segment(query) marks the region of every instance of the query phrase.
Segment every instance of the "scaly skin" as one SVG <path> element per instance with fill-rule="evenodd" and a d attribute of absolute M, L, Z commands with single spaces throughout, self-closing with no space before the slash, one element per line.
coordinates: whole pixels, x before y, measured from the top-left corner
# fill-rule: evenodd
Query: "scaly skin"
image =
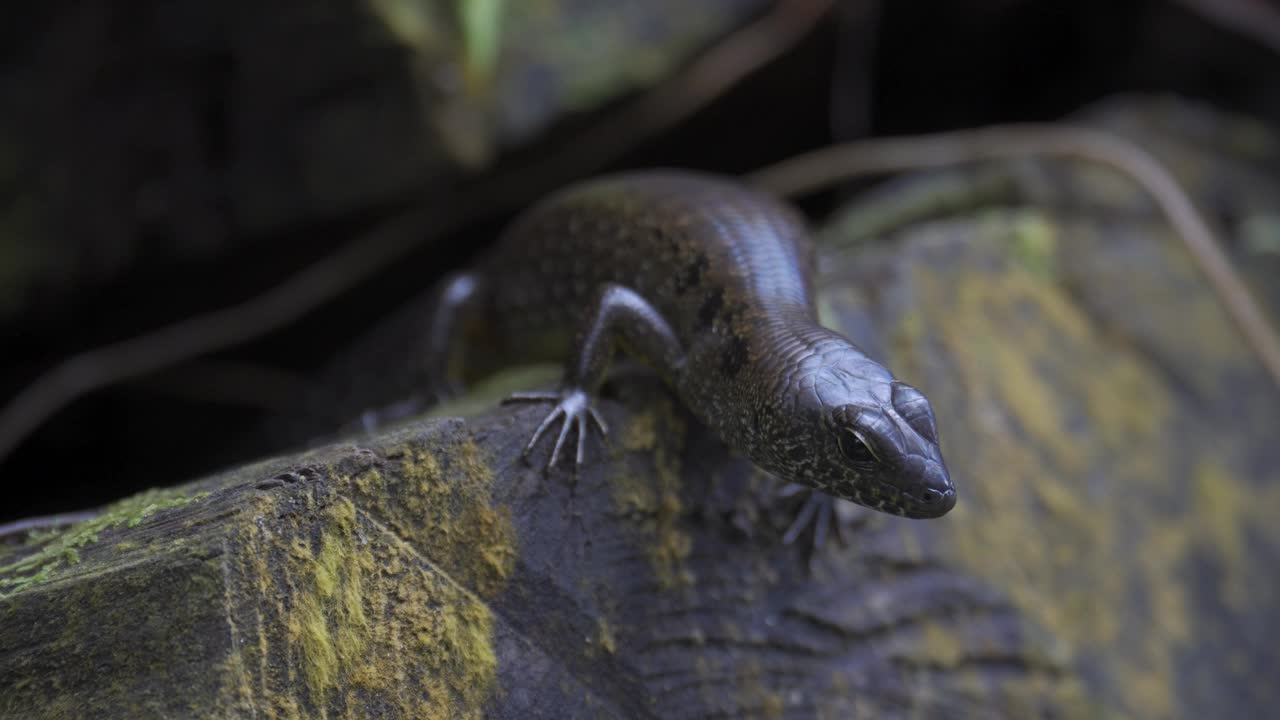
<path fill-rule="evenodd" d="M 547 466 L 556 465 L 571 436 L 576 442 L 575 460 L 581 464 L 590 427 L 608 432 L 591 404 L 616 349 L 624 349 L 653 367 L 695 415 L 725 441 L 780 478 L 889 513 L 916 518 L 940 517 L 954 506 L 955 494 L 940 453 L 934 416 L 927 400 L 838 334 L 817 324 L 812 289 L 814 251 L 799 215 L 781 202 L 728 179 L 681 171 L 645 171 L 594 179 L 554 194 L 519 217 L 475 270 L 456 276 L 444 287 L 442 306 L 431 324 L 433 346 L 456 349 L 465 319 L 481 320 L 510 357 L 524 360 L 570 358 L 560 392 L 516 395 L 511 401 L 552 402 L 554 407 L 525 450 L 530 452 L 546 433 L 559 432 Z M 432 359 L 438 373 L 447 371 L 442 356 Z"/>

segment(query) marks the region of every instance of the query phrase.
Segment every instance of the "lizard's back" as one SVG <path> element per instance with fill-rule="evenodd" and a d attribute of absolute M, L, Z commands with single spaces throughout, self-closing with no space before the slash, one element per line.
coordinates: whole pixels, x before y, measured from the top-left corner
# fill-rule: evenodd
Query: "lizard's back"
<path fill-rule="evenodd" d="M 743 327 L 773 310 L 787 308 L 811 310 L 812 249 L 800 218 L 793 210 L 771 197 L 738 184 L 693 172 L 652 171 L 599 178 L 571 187 L 542 201 L 506 231 L 482 267 L 492 287 L 492 321 L 505 344 L 549 356 L 566 344 L 601 285 L 613 283 L 635 290 L 663 315 L 686 347 L 734 340 L 730 335 L 751 334 Z"/>

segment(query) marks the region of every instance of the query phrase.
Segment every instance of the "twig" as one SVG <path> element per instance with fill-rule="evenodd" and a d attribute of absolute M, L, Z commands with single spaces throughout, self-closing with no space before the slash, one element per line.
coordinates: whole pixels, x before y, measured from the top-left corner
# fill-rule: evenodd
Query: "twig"
<path fill-rule="evenodd" d="M 176 368 L 163 370 L 133 381 L 133 385 L 147 391 L 200 403 L 258 409 L 274 412 L 281 412 L 296 406 L 297 399 L 315 390 L 295 373 L 279 369 L 249 364 L 211 360 L 195 360 Z"/>
<path fill-rule="evenodd" d="M 507 209 L 554 185 L 603 166 L 643 139 L 675 125 L 798 43 L 828 10 L 834 0 L 784 0 L 765 15 L 711 47 L 676 76 L 627 104 L 611 119 L 575 138 L 570 162 L 558 157 L 543 165 L 524 168 L 464 193 L 462 201 L 432 203 L 399 215 L 258 296 L 229 307 L 193 317 L 142 335 L 73 355 L 36 378 L 0 410 L 0 462 L 49 417 L 87 393 L 204 355 L 236 346 L 278 330 L 406 256 L 413 249 L 483 215 Z"/>
<path fill-rule="evenodd" d="M 102 511 L 96 510 L 82 511 L 27 518 L 3 524 L 0 524 L 0 542 L 12 536 L 36 531 L 47 530 L 73 525 L 98 516 Z"/>
<path fill-rule="evenodd" d="M 692 115 L 748 76 L 784 54 L 806 36 L 831 9 L 835 0 L 782 0 L 760 18 L 727 37 L 697 58 L 668 85 L 640 98 L 620 115 L 620 123 L 599 126 L 603 132 L 588 138 L 578 137 L 573 144 L 574 152 L 582 152 L 583 146 L 607 149 L 623 137 L 648 136 L 670 128 Z M 610 157 L 620 154 L 615 151 Z"/>
<path fill-rule="evenodd" d="M 1222 246 L 1178 183 L 1158 160 L 1137 145 L 1110 133 L 1067 125 L 1027 125 L 998 126 L 921 136 L 861 140 L 825 148 L 791 158 L 752 173 L 748 180 L 764 189 L 785 196 L 795 196 L 859 176 L 950 166 L 977 161 L 1042 156 L 1065 156 L 1114 167 L 1140 184 L 1152 197 L 1172 225 L 1247 342 L 1275 382 L 1280 386 L 1280 338 L 1223 251 Z"/>
<path fill-rule="evenodd" d="M 7 455 L 30 433 L 54 413 L 86 393 L 248 341 L 285 326 L 332 297 L 355 286 L 406 253 L 422 240 L 414 233 L 434 217 L 436 208 L 423 208 L 403 214 L 256 297 L 242 303 L 190 318 L 144 335 L 86 351 L 66 359 L 28 385 L 0 411 L 0 460 Z"/>

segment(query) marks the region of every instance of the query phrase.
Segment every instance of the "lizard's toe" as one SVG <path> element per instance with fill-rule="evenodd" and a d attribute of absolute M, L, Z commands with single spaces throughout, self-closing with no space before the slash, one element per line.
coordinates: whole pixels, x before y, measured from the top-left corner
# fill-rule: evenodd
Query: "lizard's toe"
<path fill-rule="evenodd" d="M 575 435 L 575 445 L 572 451 L 575 467 L 581 466 L 585 460 L 586 438 L 589 426 L 595 425 L 602 438 L 607 437 L 607 426 L 597 410 L 593 406 L 591 397 L 583 390 L 576 388 L 567 388 L 558 393 L 544 392 L 514 393 L 505 400 L 503 404 L 521 402 L 555 402 L 554 406 L 534 432 L 524 449 L 523 456 L 527 459 L 542 437 L 550 431 L 555 424 L 559 422 L 559 431 L 544 469 L 549 470 L 557 465 L 571 434 Z"/>

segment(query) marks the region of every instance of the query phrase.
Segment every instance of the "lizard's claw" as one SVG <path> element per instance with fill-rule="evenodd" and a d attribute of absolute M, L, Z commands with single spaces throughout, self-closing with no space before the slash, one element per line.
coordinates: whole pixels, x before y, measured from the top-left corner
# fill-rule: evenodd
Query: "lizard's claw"
<path fill-rule="evenodd" d="M 828 536 L 834 534 L 837 543 L 842 547 L 847 546 L 846 530 L 852 525 L 859 524 L 869 512 L 853 504 L 800 484 L 789 483 L 780 488 L 775 495 L 780 499 L 790 499 L 804 494 L 804 498 L 782 537 L 783 544 L 794 544 L 809 528 L 813 529 L 811 542 L 806 543 L 811 563 L 814 555 L 825 546 Z"/>
<path fill-rule="evenodd" d="M 548 402 L 556 404 L 536 429 L 522 452 L 522 456 L 527 462 L 531 452 L 543 435 L 556 423 L 560 422 L 560 430 L 546 467 L 548 470 L 556 465 L 571 430 L 576 434 L 575 467 L 583 465 L 588 422 L 592 423 L 604 439 L 608 436 L 607 426 L 598 411 L 594 408 L 591 398 L 584 390 L 577 388 L 567 388 L 559 392 L 526 392 L 514 393 L 503 400 L 503 404 L 537 402 Z"/>

